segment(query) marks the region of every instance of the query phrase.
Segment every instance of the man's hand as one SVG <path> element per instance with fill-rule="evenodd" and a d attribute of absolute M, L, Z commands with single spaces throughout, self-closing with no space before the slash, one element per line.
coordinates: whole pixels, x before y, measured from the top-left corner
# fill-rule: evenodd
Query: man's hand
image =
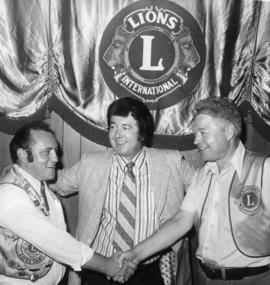
<path fill-rule="evenodd" d="M 91 259 L 85 263 L 82 267 L 86 269 L 89 269 L 97 271 L 107 275 L 108 278 L 112 278 L 116 281 L 122 283 L 126 282 L 134 273 L 137 266 L 138 262 L 133 262 L 133 258 L 134 254 L 130 252 L 123 253 L 119 252 L 110 257 L 106 257 L 101 255 L 97 253 L 94 253 Z"/>
<path fill-rule="evenodd" d="M 134 252 L 131 250 L 119 253 L 118 254 L 118 262 L 120 267 L 124 266 L 126 263 L 131 264 L 132 264 L 132 266 L 136 267 L 140 261 L 138 259 Z"/>
<path fill-rule="evenodd" d="M 124 252 L 119 252 L 114 255 L 114 258 L 117 262 L 119 267 L 122 268 L 123 275 L 118 275 L 114 277 L 113 278 L 114 281 L 122 283 L 126 282 L 134 273 L 137 267 L 138 263 L 139 263 L 134 254 L 132 251 L 128 251 Z"/>
<path fill-rule="evenodd" d="M 128 260 L 126 258 L 124 261 L 122 257 L 120 262 L 120 257 L 121 257 L 123 253 L 119 252 L 117 252 L 109 258 L 108 259 L 107 274 L 108 276 L 113 278 L 113 280 L 117 282 L 122 283 L 126 282 L 134 273 L 136 269 L 137 266 Z"/>

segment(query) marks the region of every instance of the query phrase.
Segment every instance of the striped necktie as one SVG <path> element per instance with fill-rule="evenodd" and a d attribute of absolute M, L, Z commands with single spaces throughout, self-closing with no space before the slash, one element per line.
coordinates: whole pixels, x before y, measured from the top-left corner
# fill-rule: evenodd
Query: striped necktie
<path fill-rule="evenodd" d="M 129 249 L 133 247 L 134 242 L 135 228 L 136 206 L 136 186 L 135 177 L 132 169 L 135 164 L 134 162 L 130 162 L 126 164 L 126 169 L 123 182 L 122 189 L 120 196 L 119 207 L 117 219 L 115 229 L 113 245 L 118 252 L 119 250 L 124 251 Z"/>

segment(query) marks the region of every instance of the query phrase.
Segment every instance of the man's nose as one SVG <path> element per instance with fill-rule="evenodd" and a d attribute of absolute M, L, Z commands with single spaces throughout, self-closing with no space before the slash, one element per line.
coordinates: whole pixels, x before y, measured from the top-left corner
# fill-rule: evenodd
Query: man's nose
<path fill-rule="evenodd" d="M 51 152 L 50 159 L 55 162 L 58 162 L 59 159 L 56 151 L 55 150 Z"/>
<path fill-rule="evenodd" d="M 116 135 L 115 133 L 116 137 L 121 137 L 122 135 L 122 131 L 119 127 L 116 131 Z"/>
<path fill-rule="evenodd" d="M 200 140 L 200 136 L 201 135 L 194 133 L 194 144 L 197 145 L 199 144 Z"/>

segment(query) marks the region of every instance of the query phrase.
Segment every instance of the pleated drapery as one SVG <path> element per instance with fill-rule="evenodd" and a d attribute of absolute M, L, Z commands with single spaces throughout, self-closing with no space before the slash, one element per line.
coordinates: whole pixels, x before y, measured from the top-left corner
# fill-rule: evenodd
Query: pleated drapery
<path fill-rule="evenodd" d="M 8 126 L 17 124 L 29 117 L 44 113 L 46 109 L 56 111 L 68 122 L 79 131 L 94 141 L 106 134 L 106 112 L 108 105 L 118 97 L 110 91 L 101 74 L 98 61 L 99 45 L 104 30 L 112 18 L 122 9 L 135 1 L 128 0 L 0 0 L 0 119 L 0 130 L 8 132 L 13 129 Z M 225 96 L 233 99 L 244 112 L 250 111 L 256 123 L 255 128 L 265 137 L 270 124 L 269 96 L 270 88 L 270 1 L 234 0 L 173 0 L 188 11 L 198 22 L 205 37 L 206 51 L 206 64 L 199 84 L 192 94 L 171 107 L 152 111 L 156 126 L 155 135 L 157 147 L 163 147 L 165 141 L 168 147 L 179 148 L 180 143 L 185 149 L 192 148 L 190 136 L 191 132 L 192 108 L 197 101 L 208 96 Z"/>

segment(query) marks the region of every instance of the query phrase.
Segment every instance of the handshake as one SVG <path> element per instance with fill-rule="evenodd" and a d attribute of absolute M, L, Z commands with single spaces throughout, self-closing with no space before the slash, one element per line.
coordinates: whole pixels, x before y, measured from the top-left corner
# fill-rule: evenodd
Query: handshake
<path fill-rule="evenodd" d="M 117 252 L 107 259 L 108 265 L 106 269 L 106 274 L 110 280 L 111 278 L 116 282 L 123 283 L 125 282 L 134 274 L 138 264 L 140 261 L 132 251 L 131 249 L 130 251 L 122 252 Z"/>

